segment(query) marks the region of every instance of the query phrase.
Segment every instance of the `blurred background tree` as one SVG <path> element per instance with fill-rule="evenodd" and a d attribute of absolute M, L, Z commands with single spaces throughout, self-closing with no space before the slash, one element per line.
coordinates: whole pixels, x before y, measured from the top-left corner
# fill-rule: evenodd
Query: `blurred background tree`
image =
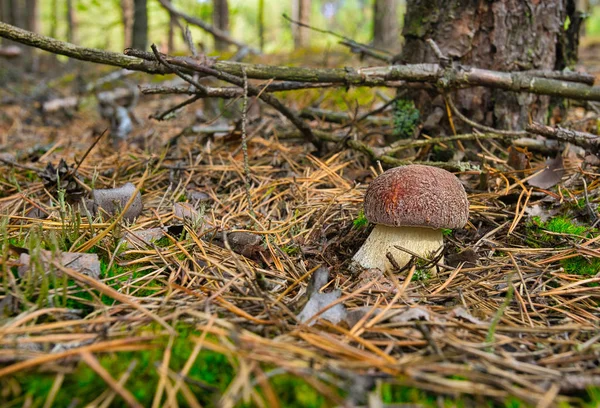
<path fill-rule="evenodd" d="M 403 40 L 400 34 L 407 6 L 404 0 L 170 0 L 177 9 L 230 33 L 232 37 L 267 53 L 289 52 L 297 48 L 308 47 L 315 49 L 325 49 L 336 46 L 338 40 L 332 36 L 311 34 L 310 30 L 296 27 L 281 17 L 285 13 L 314 26 L 331 30 L 351 38 L 358 42 L 370 44 L 397 52 L 401 51 Z M 154 42 L 164 51 L 187 52 L 179 24 L 175 22 L 157 0 L 0 0 L 0 20 L 80 45 L 118 51 L 131 46 L 146 49 Z M 579 0 L 572 2 L 587 13 L 586 34 L 593 36 L 600 36 L 600 7 L 594 7 L 600 0 Z M 191 30 L 194 40 L 202 45 L 205 53 L 234 51 L 216 40 L 207 32 L 192 26 Z"/>

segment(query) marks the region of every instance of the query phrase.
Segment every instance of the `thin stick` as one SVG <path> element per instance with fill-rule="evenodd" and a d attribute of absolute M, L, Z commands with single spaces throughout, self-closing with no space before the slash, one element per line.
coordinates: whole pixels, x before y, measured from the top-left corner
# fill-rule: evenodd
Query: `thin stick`
<path fill-rule="evenodd" d="M 242 69 L 244 84 L 244 88 L 241 129 L 242 133 L 242 146 L 244 166 L 244 175 L 245 179 L 244 182 L 249 211 L 252 217 L 257 218 L 253 208 L 250 187 L 251 178 L 250 173 L 249 161 L 248 157 L 247 138 L 246 124 L 247 120 L 248 96 L 248 80 L 245 68 Z"/>

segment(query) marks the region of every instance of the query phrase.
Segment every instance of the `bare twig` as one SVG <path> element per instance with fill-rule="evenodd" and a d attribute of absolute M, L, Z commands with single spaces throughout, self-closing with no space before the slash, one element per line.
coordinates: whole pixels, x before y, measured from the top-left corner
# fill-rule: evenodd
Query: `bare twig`
<path fill-rule="evenodd" d="M 391 62 L 392 56 L 388 51 L 376 48 L 370 45 L 359 43 L 350 38 L 344 36 L 333 31 L 321 29 L 291 18 L 287 14 L 283 13 L 283 18 L 296 25 L 324 34 L 328 34 L 340 39 L 340 44 L 347 46 L 350 48 L 352 52 L 361 53 L 386 62 Z"/>
<path fill-rule="evenodd" d="M 217 39 L 231 44 L 241 48 L 249 48 L 254 54 L 260 54 L 259 50 L 252 48 L 245 44 L 231 37 L 228 33 L 217 28 L 209 24 L 198 18 L 191 16 L 180 11 L 174 7 L 170 0 L 159 0 L 159 3 L 173 16 L 184 20 L 188 23 L 199 27 L 213 35 Z"/>
<path fill-rule="evenodd" d="M 528 132 L 535 134 L 544 136 L 548 138 L 574 144 L 583 148 L 588 149 L 591 153 L 598 154 L 600 151 L 600 138 L 596 135 L 588 133 L 566 129 L 560 127 L 554 128 L 536 123 L 532 123 L 526 127 Z"/>
<path fill-rule="evenodd" d="M 518 137 L 527 135 L 527 131 L 506 131 L 493 128 L 480 124 L 469 119 L 461 113 L 455 105 L 450 95 L 444 92 L 444 98 L 446 102 L 450 107 L 453 113 L 463 121 L 474 128 L 482 130 L 486 132 L 493 133 L 506 136 Z"/>
<path fill-rule="evenodd" d="M 244 92 L 241 124 L 242 138 L 242 146 L 244 166 L 244 173 L 245 181 L 244 179 L 245 188 L 248 204 L 248 208 L 251 215 L 252 215 L 255 219 L 256 215 L 253 208 L 250 187 L 251 178 L 250 177 L 250 170 L 248 157 L 247 140 L 246 125 L 247 119 L 248 97 L 248 79 L 245 70 L 242 70 L 243 74 L 244 88 L 243 87 Z"/>

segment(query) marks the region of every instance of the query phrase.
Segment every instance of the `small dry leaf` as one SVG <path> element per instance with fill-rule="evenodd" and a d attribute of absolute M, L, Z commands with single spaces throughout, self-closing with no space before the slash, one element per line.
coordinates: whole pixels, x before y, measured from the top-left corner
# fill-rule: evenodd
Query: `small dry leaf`
<path fill-rule="evenodd" d="M 327 283 L 329 276 L 329 272 L 327 268 L 322 267 L 313 273 L 309 287 L 309 294 L 310 298 L 304 308 L 297 316 L 298 320 L 304 323 L 319 314 L 318 318 L 327 320 L 335 324 L 340 322 L 345 319 L 347 314 L 344 306 L 339 303 L 321 313 L 320 312 L 338 299 L 341 295 L 341 290 L 336 290 L 326 293 L 320 293 L 319 290 Z M 309 324 L 311 326 L 315 324 L 317 319 L 313 319 Z"/>
<path fill-rule="evenodd" d="M 409 307 L 397 315 L 390 318 L 390 321 L 396 323 L 405 323 L 409 321 L 421 320 L 430 321 L 430 313 L 427 309 L 420 307 Z"/>
<path fill-rule="evenodd" d="M 173 205 L 173 212 L 176 218 L 188 221 L 192 223 L 196 223 L 200 218 L 200 214 L 196 208 L 192 204 L 180 202 L 178 202 Z"/>
<path fill-rule="evenodd" d="M 446 264 L 450 266 L 457 267 L 461 262 L 465 262 L 464 267 L 474 267 L 478 259 L 477 253 L 470 248 L 468 248 L 456 254 L 451 254 L 446 256 Z"/>
<path fill-rule="evenodd" d="M 509 153 L 507 162 L 509 166 L 516 170 L 519 170 L 518 175 L 522 177 L 524 173 L 520 170 L 523 170 L 531 168 L 530 161 L 532 154 L 526 150 L 528 148 L 521 148 L 514 146 L 510 146 L 508 150 Z"/>
<path fill-rule="evenodd" d="M 531 186 L 536 187 L 543 189 L 547 189 L 554 186 L 560 182 L 564 173 L 564 165 L 562 156 L 559 155 L 555 158 L 550 158 L 546 160 L 546 166 L 544 170 L 540 173 L 533 177 L 526 182 Z"/>
<path fill-rule="evenodd" d="M 473 316 L 466 310 L 462 307 L 456 307 L 450 312 L 449 316 L 452 317 L 459 318 L 468 322 L 475 324 L 484 324 L 485 322 Z"/>
<path fill-rule="evenodd" d="M 136 191 L 135 187 L 132 183 L 128 183 L 123 186 L 117 188 L 107 189 L 96 189 L 92 190 L 93 208 L 94 215 L 100 209 L 113 216 L 124 208 L 132 195 L 136 192 L 136 195 L 131 205 L 123 215 L 123 220 L 131 221 L 141 214 L 143 207 L 140 191 Z"/>
<path fill-rule="evenodd" d="M 211 198 L 207 193 L 199 191 L 193 190 L 188 190 L 187 192 L 187 196 L 190 201 L 195 202 L 206 202 L 211 201 Z"/>
<path fill-rule="evenodd" d="M 54 260 L 58 261 L 63 266 L 69 268 L 96 279 L 100 279 L 100 262 L 96 253 L 75 253 L 69 252 L 55 253 L 45 250 L 40 250 L 40 257 L 44 270 L 47 271 L 51 269 L 50 263 Z M 18 273 L 21 278 L 31 271 L 31 256 L 26 253 L 21 253 L 19 260 L 20 265 L 18 268 Z M 60 271 L 56 270 L 56 276 L 62 276 Z"/>
<path fill-rule="evenodd" d="M 370 315 L 369 319 L 373 318 L 377 316 L 384 310 L 378 307 L 375 311 L 371 306 L 365 306 L 359 308 L 348 311 L 345 320 L 351 328 L 355 326 L 360 320 L 364 318 L 364 316 L 368 314 Z M 382 322 L 387 319 L 385 317 L 381 319 L 378 321 Z"/>
<path fill-rule="evenodd" d="M 122 241 L 135 246 L 146 246 L 152 242 L 160 239 L 165 236 L 165 231 L 161 228 L 149 228 L 151 229 L 146 229 L 129 232 L 125 234 Z"/>

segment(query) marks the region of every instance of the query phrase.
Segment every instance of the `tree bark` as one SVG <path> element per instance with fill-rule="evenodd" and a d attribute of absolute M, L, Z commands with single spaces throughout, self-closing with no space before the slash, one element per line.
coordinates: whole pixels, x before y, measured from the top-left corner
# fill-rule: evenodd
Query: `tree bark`
<path fill-rule="evenodd" d="M 225 32 L 229 31 L 229 9 L 227 0 L 213 0 L 213 25 L 218 29 Z M 215 44 L 215 50 L 222 51 L 227 49 L 229 44 L 228 42 L 222 40 L 217 37 L 214 38 Z"/>
<path fill-rule="evenodd" d="M 122 20 L 124 32 L 124 48 L 129 48 L 132 46 L 133 28 L 133 11 L 134 9 L 133 4 L 133 0 L 120 0 L 122 15 Z"/>
<path fill-rule="evenodd" d="M 310 24 L 311 0 L 293 0 L 293 8 L 292 13 L 293 19 L 307 25 Z M 309 35 L 310 31 L 309 28 L 300 26 L 295 23 L 292 27 L 292 33 L 294 41 L 294 45 L 296 49 L 307 46 L 309 42 Z"/>
<path fill-rule="evenodd" d="M 134 10 L 133 27 L 132 48 L 143 50 L 147 50 L 148 36 L 148 25 L 147 4 L 147 0 L 134 0 Z"/>
<path fill-rule="evenodd" d="M 37 0 L 5 0 L 0 3 L 2 10 L 2 20 L 0 20 L 32 32 L 37 32 Z M 15 63 L 29 71 L 35 71 L 35 66 L 33 57 L 33 48 L 29 47 L 22 47 L 22 52 L 21 56 Z M 9 41 L 3 41 L 3 45 L 16 45 Z"/>
<path fill-rule="evenodd" d="M 577 39 L 568 42 L 565 22 L 570 13 L 574 12 L 573 0 L 468 0 L 408 0 L 403 33 L 405 44 L 396 62 L 407 64 L 440 61 L 426 41 L 431 37 L 444 55 L 457 63 L 500 71 L 543 70 L 560 70 L 573 63 L 576 58 Z M 466 116 L 480 123 L 502 129 L 524 129 L 530 118 L 538 122 L 546 122 L 550 99 L 546 96 L 518 94 L 497 89 L 474 88 L 450 92 L 454 102 Z M 439 130 L 440 125 L 449 123 L 445 113 L 446 109 L 443 98 L 434 92 L 420 91 L 411 95 L 423 116 L 425 130 Z"/>
<path fill-rule="evenodd" d="M 398 0 L 374 0 L 373 29 L 373 43 L 375 47 L 383 49 L 390 49 L 397 45 L 399 40 L 398 35 L 397 8 Z"/>

